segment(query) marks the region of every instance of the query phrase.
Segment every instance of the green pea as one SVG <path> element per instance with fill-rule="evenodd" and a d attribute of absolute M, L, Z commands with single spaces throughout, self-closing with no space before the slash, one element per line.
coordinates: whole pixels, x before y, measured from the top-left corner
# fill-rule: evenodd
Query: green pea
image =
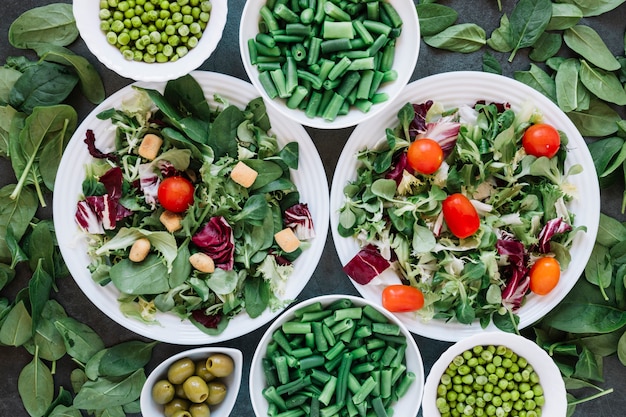
<path fill-rule="evenodd" d="M 115 45 L 117 42 L 117 35 L 115 32 L 111 31 L 106 34 L 106 36 L 107 42 L 112 45 Z"/>

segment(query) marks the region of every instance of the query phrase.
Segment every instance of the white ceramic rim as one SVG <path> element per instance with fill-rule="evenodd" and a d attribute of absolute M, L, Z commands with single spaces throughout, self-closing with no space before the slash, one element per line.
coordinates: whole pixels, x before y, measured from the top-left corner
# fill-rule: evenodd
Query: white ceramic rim
<path fill-rule="evenodd" d="M 250 396 L 254 412 L 257 417 L 267 417 L 268 402 L 261 393 L 265 384 L 262 366 L 262 360 L 266 353 L 267 346 L 272 337 L 273 332 L 285 322 L 292 319 L 296 310 L 318 302 L 327 305 L 339 299 L 348 299 L 358 306 L 369 305 L 386 316 L 390 322 L 398 325 L 407 340 L 407 370 L 415 373 L 416 379 L 410 387 L 407 393 L 393 405 L 395 414 L 404 417 L 415 417 L 420 409 L 423 392 L 424 380 L 424 372 L 423 363 L 420 351 L 410 331 L 393 315 L 386 310 L 366 299 L 355 296 L 340 294 L 332 294 L 315 297 L 301 302 L 287 310 L 276 320 L 271 324 L 262 337 L 256 349 L 250 366 L 249 387 Z M 412 350 L 416 355 L 409 354 Z"/>
<path fill-rule="evenodd" d="M 338 129 L 351 127 L 370 119 L 384 110 L 402 91 L 411 78 L 418 58 L 420 45 L 420 35 L 419 22 L 414 2 L 406 0 L 389 0 L 403 18 L 402 32 L 396 43 L 396 56 L 392 68 L 398 72 L 398 79 L 383 86 L 378 91 L 387 93 L 389 97 L 387 101 L 375 104 L 366 114 L 353 107 L 347 115 L 338 116 L 334 121 L 327 121 L 320 117 L 308 118 L 303 111 L 297 109 L 293 110 L 286 107 L 286 101 L 282 99 L 270 99 L 258 78 L 259 72 L 256 66 L 252 65 L 249 58 L 248 40 L 256 36 L 258 32 L 258 27 L 250 22 L 254 19 L 258 23 L 259 12 L 262 6 L 266 4 L 266 0 L 248 0 L 245 5 L 242 14 L 239 33 L 239 42 L 241 57 L 246 72 L 252 83 L 263 97 L 266 102 L 285 116 L 303 125 L 320 129 Z"/>
<path fill-rule="evenodd" d="M 134 95 L 133 85 L 162 89 L 166 83 L 147 83 L 139 82 L 125 87 L 109 97 L 88 115 L 75 132 L 64 153 L 58 170 L 53 203 L 54 223 L 57 237 L 63 257 L 75 281 L 92 303 L 112 319 L 129 330 L 149 338 L 175 344 L 187 345 L 216 343 L 243 335 L 255 330 L 277 316 L 280 312 L 267 309 L 259 317 L 252 319 L 244 313 L 233 318 L 223 333 L 215 336 L 210 336 L 200 331 L 190 321 L 183 321 L 172 313 L 157 313 L 159 324 L 146 324 L 134 319 L 126 317 L 121 313 L 117 300 L 120 293 L 112 284 L 102 287 L 93 281 L 87 267 L 90 263 L 85 236 L 79 229 L 74 220 L 76 204 L 81 194 L 81 184 L 85 176 L 84 165 L 93 161 L 83 142 L 86 129 L 92 129 L 96 135 L 96 145 L 103 151 L 111 146 L 115 131 L 110 122 L 97 119 L 96 115 L 102 111 L 117 106 L 125 99 Z M 295 269 L 287 285 L 283 300 L 294 300 L 305 286 L 315 270 L 323 252 L 328 230 L 329 217 L 328 186 L 322 161 L 311 138 L 302 126 L 279 116 L 273 108 L 267 107 L 273 131 L 282 147 L 289 141 L 298 141 L 300 154 L 299 169 L 291 173 L 300 193 L 300 200 L 308 204 L 313 219 L 316 235 L 310 245 L 294 263 Z M 216 104 L 212 96 L 216 93 L 241 108 L 258 95 L 252 85 L 234 77 L 212 72 L 195 71 L 191 74 L 199 83 L 213 109 Z"/>
<path fill-rule="evenodd" d="M 424 416 L 440 417 L 435 401 L 440 378 L 454 358 L 463 352 L 476 346 L 501 345 L 511 348 L 517 355 L 525 358 L 532 366 L 539 376 L 541 385 L 544 391 L 545 404 L 542 408 L 542 415 L 553 417 L 565 417 L 567 410 L 567 401 L 565 385 L 559 369 L 547 353 L 533 342 L 521 336 L 509 333 L 497 332 L 489 332 L 481 334 L 476 334 L 460 341 L 448 348 L 433 365 L 427 378 L 424 389 L 424 396 L 422 404 Z"/>
<path fill-rule="evenodd" d="M 339 158 L 331 187 L 331 226 L 333 241 L 343 266 L 360 250 L 355 239 L 341 237 L 337 231 L 339 210 L 344 201 L 343 189 L 347 182 L 356 178 L 356 152 L 366 146 L 373 146 L 384 138 L 384 128 L 397 125 L 397 111 L 408 102 L 419 103 L 428 100 L 439 102 L 448 108 L 483 100 L 498 102 L 509 102 L 514 110 L 518 111 L 522 103 L 530 101 L 541 111 L 546 122 L 551 123 L 569 136 L 569 151 L 565 168 L 577 163 L 583 165 L 584 173 L 570 177 L 570 182 L 577 187 L 580 197 L 569 203 L 569 208 L 575 215 L 575 226 L 586 225 L 587 231 L 576 235 L 571 252 L 572 259 L 568 269 L 563 272 L 559 283 L 555 290 L 544 296 L 532 294 L 527 295 L 526 302 L 518 311 L 520 318 L 519 329 L 524 328 L 539 320 L 560 302 L 571 289 L 582 273 L 593 248 L 598 229 L 600 210 L 600 193 L 595 168 L 585 141 L 569 118 L 549 99 L 530 87 L 511 78 L 488 73 L 468 71 L 460 71 L 437 74 L 420 79 L 409 84 L 398 98 L 382 114 L 356 127 L 348 140 Z M 446 341 L 457 341 L 470 335 L 496 329 L 492 323 L 484 330 L 478 322 L 468 325 L 440 320 L 423 321 L 411 313 L 396 314 L 412 332 L 434 339 Z M 379 304 L 382 289 L 369 285 L 361 285 L 350 280 L 363 297 Z M 394 271 L 388 270 L 383 273 L 397 275 Z"/>
<path fill-rule="evenodd" d="M 97 59 L 109 69 L 124 77 L 139 81 L 151 81 L 155 82 L 175 79 L 188 73 L 202 65 L 213 53 L 220 41 L 227 20 L 228 0 L 211 0 L 212 9 L 209 21 L 197 46 L 191 49 L 188 54 L 175 62 L 161 63 L 150 63 L 130 61 L 126 60 L 118 49 L 107 42 L 105 34 L 100 30 L 99 7 L 99 2 L 94 0 L 75 0 L 73 4 L 73 12 L 80 35 L 85 42 L 88 48 Z"/>
<path fill-rule="evenodd" d="M 228 417 L 236 402 L 241 383 L 243 370 L 243 355 L 241 351 L 235 348 L 219 347 L 200 347 L 194 349 L 183 351 L 170 357 L 157 366 L 148 376 L 141 392 L 140 399 L 140 405 L 143 416 L 151 416 L 155 408 L 163 406 L 155 404 L 152 400 L 152 387 L 158 380 L 166 378 L 167 372 L 166 368 L 178 360 L 189 357 L 196 361 L 195 356 L 201 357 L 210 355 L 216 353 L 224 353 L 232 358 L 235 367 L 232 374 L 224 378 L 219 378 L 227 387 L 227 394 L 223 402 L 215 406 L 211 406 L 211 416 L 216 417 Z"/>

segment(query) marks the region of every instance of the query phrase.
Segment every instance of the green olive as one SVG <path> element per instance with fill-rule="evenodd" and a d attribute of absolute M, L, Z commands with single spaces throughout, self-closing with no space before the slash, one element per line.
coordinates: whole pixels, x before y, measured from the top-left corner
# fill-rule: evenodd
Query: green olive
<path fill-rule="evenodd" d="M 209 407 L 206 403 L 202 403 L 200 404 L 193 404 L 189 407 L 189 411 L 192 417 L 210 417 L 211 412 Z"/>
<path fill-rule="evenodd" d="M 164 405 L 164 413 L 165 417 L 173 417 L 176 412 L 183 410 L 187 410 L 189 406 L 189 402 L 187 400 L 178 398 L 174 398 L 173 400 L 168 403 Z"/>
<path fill-rule="evenodd" d="M 217 353 L 208 357 L 206 362 L 206 366 L 207 370 L 217 377 L 225 377 L 229 375 L 233 372 L 234 365 L 233 361 L 231 357 L 225 354 L 221 353 Z"/>
<path fill-rule="evenodd" d="M 209 388 L 206 382 L 200 377 L 195 375 L 186 379 L 183 384 L 183 388 L 186 395 L 189 400 L 195 403 L 201 403 L 205 401 L 209 396 Z"/>
<path fill-rule="evenodd" d="M 152 396 L 155 402 L 162 405 L 168 403 L 173 399 L 175 394 L 175 390 L 173 385 L 170 381 L 166 380 L 158 380 L 154 385 L 152 389 Z"/>
<path fill-rule="evenodd" d="M 209 393 L 208 397 L 205 402 L 210 405 L 215 405 L 221 403 L 224 399 L 227 393 L 227 389 L 226 385 L 221 382 L 213 381 L 208 383 Z"/>
<path fill-rule="evenodd" d="M 175 412 L 172 417 L 192 417 L 191 413 L 187 410 L 179 410 Z"/>
<path fill-rule="evenodd" d="M 195 370 L 195 365 L 193 361 L 189 358 L 183 358 L 170 365 L 167 376 L 169 381 L 173 384 L 181 384 L 188 378 L 194 374 Z"/>
<path fill-rule="evenodd" d="M 195 375 L 202 377 L 206 382 L 208 382 L 214 379 L 215 379 L 215 375 L 214 375 L 207 370 L 206 365 L 206 361 L 207 360 L 197 361 L 195 371 Z"/>
<path fill-rule="evenodd" d="M 175 396 L 179 398 L 187 399 L 187 397 L 184 391 L 183 384 L 177 384 L 179 385 L 174 385 L 175 392 Z"/>

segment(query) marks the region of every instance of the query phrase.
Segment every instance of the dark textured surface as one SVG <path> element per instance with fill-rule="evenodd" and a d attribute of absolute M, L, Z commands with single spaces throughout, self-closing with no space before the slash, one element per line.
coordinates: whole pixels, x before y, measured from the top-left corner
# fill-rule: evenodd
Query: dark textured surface
<path fill-rule="evenodd" d="M 138 337 L 115 323 L 93 306 L 70 278 L 58 282 L 59 290 L 54 296 L 65 308 L 68 314 L 93 327 L 103 338 L 107 346 Z M 248 80 L 239 56 L 238 45 L 238 28 L 244 1 L 229 1 L 230 10 L 223 38 L 213 56 L 199 69 L 219 72 Z M 27 416 L 17 392 L 17 379 L 21 368 L 33 358 L 22 348 L 0 347 L 0 373 L 2 381 L 0 388 L 0 416 Z M 605 380 L 604 386 L 614 388 L 615 393 L 578 407 L 575 416 L 615 417 L 624 415 L 626 407 L 626 369 L 613 357 L 604 362 Z M 329 233 L 325 252 L 313 277 L 300 296 L 299 300 L 322 294 L 333 293 L 358 294 L 343 273 Z M 456 70 L 481 70 L 482 52 L 466 55 L 430 49 L 422 42 L 418 64 L 411 79 L 416 79 L 437 73 Z M 459 22 L 476 22 L 489 33 L 497 26 L 501 14 L 497 8 L 497 2 L 492 0 L 457 0 L 444 2 L 459 11 Z M 232 416 L 250 417 L 254 416 L 248 394 L 248 368 L 255 348 L 267 325 L 251 334 L 220 344 L 241 349 L 244 353 L 245 366 L 241 390 Z M 624 55 L 624 28 L 626 20 L 626 4 L 602 17 L 584 20 L 597 30 L 616 55 Z M 352 129 L 325 131 L 307 129 L 314 141 L 324 163 L 329 184 L 340 152 Z M 9 24 L 20 14 L 30 8 L 50 3 L 45 0 L 3 0 L 0 22 L 0 62 L 4 63 L 7 56 L 24 54 L 8 45 L 7 34 Z M 84 55 L 96 66 L 104 80 L 107 95 L 111 94 L 132 81 L 119 76 L 102 66 L 80 40 L 70 47 L 76 52 Z M 423 357 L 426 374 L 441 353 L 450 344 L 415 336 Z M 504 75 L 512 76 L 514 70 L 528 70 L 527 51 L 520 51 L 512 64 L 506 62 L 507 54 L 496 54 L 503 66 Z M 607 214 L 618 215 L 621 196 L 621 189 L 602 191 L 602 210 Z M 155 365 L 165 358 L 190 347 L 165 344 L 158 344 L 147 370 L 151 371 Z M 75 365 L 66 357 L 56 365 L 56 381 L 69 388 L 69 373 Z M 77 108 L 81 120 L 95 107 L 77 94 L 69 102 Z M 28 276 L 21 276 L 2 292 L 2 296 L 13 297 L 17 291 L 26 285 Z M 0 163 L 0 185 L 15 182 L 8 163 L 2 159 Z M 505 10 L 510 10 L 515 2 L 503 0 Z M 50 210 L 41 210 L 39 217 L 51 216 Z"/>

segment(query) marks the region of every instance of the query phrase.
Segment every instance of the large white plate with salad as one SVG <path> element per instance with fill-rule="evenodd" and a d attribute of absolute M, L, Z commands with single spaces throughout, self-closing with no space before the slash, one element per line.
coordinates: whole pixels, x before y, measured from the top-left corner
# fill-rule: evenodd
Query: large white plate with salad
<path fill-rule="evenodd" d="M 554 103 L 535 90 L 510 78 L 488 73 L 458 71 L 431 76 L 412 82 L 384 113 L 358 126 L 347 142 L 338 161 L 331 188 L 330 204 L 332 233 L 337 252 L 344 267 L 358 254 L 362 255 L 356 266 L 369 268 L 371 282 L 362 284 L 350 279 L 363 298 L 382 303 L 383 289 L 392 284 L 407 284 L 423 289 L 424 305 L 421 309 L 396 313 L 412 332 L 437 340 L 456 341 L 483 331 L 522 329 L 542 318 L 565 297 L 582 273 L 592 250 L 598 228 L 600 208 L 599 187 L 593 163 L 583 138 L 569 119 Z M 544 227 L 543 220 L 527 207 L 527 214 L 499 212 L 494 204 L 481 206 L 494 188 L 504 192 L 516 190 L 517 194 L 531 193 L 514 181 L 506 191 L 499 179 L 481 190 L 488 192 L 480 201 L 476 187 L 470 196 L 473 206 L 486 210 L 480 213 L 481 222 L 478 231 L 466 238 L 452 236 L 441 209 L 443 201 L 455 186 L 458 192 L 467 192 L 466 177 L 457 172 L 450 176 L 450 167 L 445 161 L 431 177 L 425 190 L 421 175 L 396 177 L 398 182 L 369 180 L 357 179 L 357 170 L 367 171 L 357 155 L 389 148 L 385 129 L 403 128 L 398 115 L 407 104 L 422 104 L 430 101 L 435 102 L 425 119 L 433 118 L 433 126 L 450 116 L 444 112 L 452 111 L 451 120 L 457 121 L 462 112 L 461 122 L 470 125 L 464 136 L 472 137 L 473 125 L 486 122 L 484 117 L 476 119 L 475 103 L 509 104 L 515 116 L 510 129 L 541 122 L 554 126 L 568 141 L 554 158 L 524 158 L 525 152 L 509 148 L 508 166 L 542 171 L 538 166 L 549 167 L 551 161 L 564 167 L 555 176 L 558 187 L 565 196 L 548 204 L 538 184 L 533 189 L 540 203 L 546 202 L 553 216 L 552 229 L 566 218 L 570 230 L 543 235 L 560 236 L 560 243 L 552 244 L 549 237 L 542 241 L 545 255 L 565 264 L 569 247 L 569 264 L 562 267 L 557 286 L 543 296 L 529 291 L 528 271 L 537 257 L 537 232 Z M 379 218 L 367 217 L 366 226 L 345 229 L 345 225 L 359 224 L 359 208 L 367 210 L 362 190 L 368 187 L 370 199 L 375 195 L 386 201 L 381 207 L 398 207 L 389 195 L 400 188 L 409 186 L 408 196 L 424 192 L 435 203 L 414 223 L 390 220 L 388 212 L 378 211 Z M 519 276 L 520 287 L 505 288 L 512 275 L 511 270 L 504 271 L 499 263 L 516 264 L 515 258 L 504 249 L 496 249 L 496 242 L 509 239 L 517 243 L 526 239 L 518 262 L 527 273 Z M 391 229 L 379 221 L 380 232 L 372 232 L 373 226 L 381 217 L 391 224 L 392 235 L 399 235 L 397 227 L 414 227 L 412 236 L 420 236 L 406 244 L 407 238 L 393 242 L 385 234 Z M 472 284 L 481 290 L 466 298 L 458 283 L 476 279 L 476 272 L 480 278 Z M 490 314 L 498 314 L 499 326 L 495 326 L 491 316 L 483 319 L 482 325 L 476 312 L 485 305 Z M 388 262 L 372 268 L 367 250 L 373 248 L 377 258 L 387 258 Z M 515 237 L 502 231 L 508 222 L 517 225 Z M 402 210 L 393 212 L 399 218 L 409 211 L 406 204 Z M 399 163 L 394 160 L 387 167 L 383 176 Z M 535 196 L 531 196 L 524 203 L 536 204 Z M 402 262 L 415 262 L 411 268 L 403 267 Z M 535 182 L 525 176 L 518 183 Z M 445 126 L 441 124 L 438 131 L 445 136 Z M 359 198 L 347 197 L 347 189 Z M 534 218 L 532 226 L 524 217 Z M 442 188 L 433 192 L 433 183 Z M 509 142 L 500 140 L 500 145 L 507 146 Z M 400 138 L 394 146 L 402 147 Z M 378 182 L 373 192 L 370 184 Z M 472 247 L 474 255 L 466 257 Z M 456 185 L 448 182 L 455 177 Z M 530 231 L 525 237 L 524 226 Z M 409 270 L 413 281 L 406 277 Z"/>
<path fill-rule="evenodd" d="M 116 128 L 110 120 L 96 117 L 104 111 L 144 105 L 137 102 L 138 92 L 137 87 L 163 93 L 166 82 L 154 83 L 138 82 L 122 89 L 109 97 L 87 116 L 66 148 L 58 172 L 53 207 L 56 234 L 65 261 L 73 277 L 81 289 L 94 305 L 119 324 L 136 333 L 152 339 L 178 344 L 209 344 L 231 339 L 248 333 L 260 327 L 278 315 L 289 302 L 295 300 L 312 275 L 321 256 L 326 238 L 329 218 L 328 205 L 328 187 L 321 159 L 313 142 L 302 126 L 281 117 L 270 107 L 266 108 L 272 128 L 267 132 L 282 150 L 289 142 L 297 142 L 300 157 L 297 169 L 289 168 L 291 178 L 299 193 L 299 202 L 307 205 L 316 235 L 300 245 L 301 255 L 292 263 L 293 269 L 280 294 L 276 293 L 277 308 L 266 308 L 253 319 L 243 309 L 233 316 L 224 330 L 215 334 L 208 334 L 197 327 L 188 319 L 182 319 L 179 313 L 155 311 L 153 304 L 146 306 L 136 302 L 127 305 L 124 314 L 120 309 L 120 300 L 124 296 L 110 280 L 108 285 L 100 285 L 87 268 L 95 259 L 88 253 L 94 249 L 87 243 L 95 237 L 79 226 L 75 217 L 78 202 L 84 200 L 83 182 L 96 161 L 91 155 L 84 141 L 90 130 L 94 133 L 96 150 L 106 153 L 116 149 Z M 218 73 L 197 71 L 190 74 L 200 87 L 211 110 L 222 113 L 227 102 L 241 110 L 259 96 L 252 85 L 236 78 Z M 208 289 L 201 281 L 207 279 L 207 274 L 200 273 L 192 288 L 186 288 L 185 296 L 196 295 Z M 164 258 L 169 269 L 172 253 L 147 236 Z M 122 242 L 121 247 L 104 253 L 128 253 L 129 247 Z M 242 190 L 234 183 L 227 186 L 236 194 Z M 215 271 L 229 269 L 215 260 Z M 147 320 L 140 320 L 134 317 L 146 312 L 150 313 Z M 150 219 L 143 218 L 142 223 L 158 228 Z M 293 148 L 289 148 L 286 158 L 293 158 Z M 113 165 L 104 158 L 98 163 Z M 129 236 L 136 234 L 135 224 L 126 229 L 135 229 Z M 160 301 L 166 304 L 171 300 L 166 297 Z M 217 237 L 225 233 L 218 228 Z M 172 293 L 172 297 L 180 297 L 181 293 Z M 230 198 L 233 196 L 215 196 L 215 198 Z M 205 229 L 195 224 L 196 231 Z M 190 159 L 193 163 L 195 156 L 192 151 Z M 227 281 L 222 274 L 222 286 Z M 271 235 L 264 248 L 271 243 Z M 217 297 L 218 302 L 228 296 Z M 154 294 L 145 298 L 152 301 Z M 157 205 L 155 210 L 164 210 Z M 145 261 L 152 255 L 153 248 Z M 110 200 L 112 194 L 107 188 Z"/>

